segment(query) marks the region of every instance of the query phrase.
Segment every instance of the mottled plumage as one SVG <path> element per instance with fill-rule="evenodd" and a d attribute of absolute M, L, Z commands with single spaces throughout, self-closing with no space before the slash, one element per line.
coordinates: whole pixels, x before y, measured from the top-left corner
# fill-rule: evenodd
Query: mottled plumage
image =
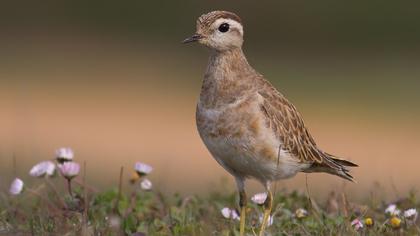
<path fill-rule="evenodd" d="M 321 150 L 307 129 L 301 116 L 293 104 L 289 101 L 266 80 L 249 65 L 241 49 L 243 41 L 243 27 L 240 18 L 233 13 L 222 11 L 216 11 L 201 16 L 197 21 L 197 29 L 196 34 L 184 42 L 197 41 L 211 49 L 211 53 L 197 106 L 196 119 L 198 130 L 203 141 L 214 158 L 230 173 L 236 178 L 241 198 L 241 207 L 246 201 L 244 187 L 244 180 L 249 177 L 255 178 L 264 184 L 270 194 L 267 201 L 267 209 L 271 207 L 271 201 L 270 182 L 277 180 L 291 177 L 300 172 L 324 172 L 336 175 L 349 180 L 353 180 L 346 166 L 357 166 L 351 162 L 340 159 Z M 262 234 L 265 226 L 263 222 L 261 232 Z M 243 234 L 243 226 L 241 221 L 241 231 Z M 226 32 L 226 24 L 230 26 Z"/>

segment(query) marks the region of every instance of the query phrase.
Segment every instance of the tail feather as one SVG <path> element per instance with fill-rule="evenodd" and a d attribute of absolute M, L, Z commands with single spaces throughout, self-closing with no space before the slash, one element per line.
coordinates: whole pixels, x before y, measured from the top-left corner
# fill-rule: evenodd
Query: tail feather
<path fill-rule="evenodd" d="M 358 167 L 358 165 L 354 163 L 344 159 L 342 159 L 333 155 L 326 153 L 326 155 L 334 161 L 342 165 L 352 167 Z"/>
<path fill-rule="evenodd" d="M 358 165 L 349 161 L 342 159 L 327 153 L 326 152 L 322 163 L 314 163 L 307 169 L 303 172 L 323 172 L 335 175 L 355 183 L 353 176 L 349 174 L 350 169 L 349 171 L 348 167 L 358 167 Z"/>

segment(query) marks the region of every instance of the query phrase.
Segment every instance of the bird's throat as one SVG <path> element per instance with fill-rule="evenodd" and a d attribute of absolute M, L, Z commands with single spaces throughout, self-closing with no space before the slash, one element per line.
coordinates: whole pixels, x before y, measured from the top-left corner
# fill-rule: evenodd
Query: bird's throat
<path fill-rule="evenodd" d="M 235 49 L 224 51 L 212 51 L 209 60 L 208 66 L 204 78 L 200 98 L 201 103 L 208 108 L 212 108 L 229 103 L 233 103 L 251 88 L 252 81 L 248 81 L 255 77 L 256 73 L 248 63 L 246 58 L 241 49 Z"/>
<path fill-rule="evenodd" d="M 229 50 L 223 51 L 219 51 L 213 50 L 210 55 L 207 70 L 205 76 L 211 76 L 217 80 L 225 80 L 236 79 L 236 76 L 232 76 L 230 75 L 240 74 L 248 70 L 250 66 L 248 63 L 246 58 L 241 48 L 237 48 Z"/>

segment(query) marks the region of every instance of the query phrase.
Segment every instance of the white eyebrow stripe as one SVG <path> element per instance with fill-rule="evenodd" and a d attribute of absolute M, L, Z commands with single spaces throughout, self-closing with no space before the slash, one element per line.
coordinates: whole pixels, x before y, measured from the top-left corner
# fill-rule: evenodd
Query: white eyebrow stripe
<path fill-rule="evenodd" d="M 223 23 L 227 23 L 234 28 L 238 29 L 242 36 L 243 36 L 244 32 L 243 33 L 243 28 L 242 24 L 234 20 L 230 19 L 222 18 L 220 18 L 216 20 L 213 24 L 217 27 L 221 24 Z"/>

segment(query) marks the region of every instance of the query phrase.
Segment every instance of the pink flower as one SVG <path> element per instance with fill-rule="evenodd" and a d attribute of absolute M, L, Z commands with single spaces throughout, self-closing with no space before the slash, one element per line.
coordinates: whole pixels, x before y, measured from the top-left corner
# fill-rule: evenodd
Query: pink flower
<path fill-rule="evenodd" d="M 136 162 L 134 168 L 136 172 L 140 175 L 146 175 L 150 173 L 150 171 L 151 173 L 153 169 L 150 165 L 140 162 Z"/>
<path fill-rule="evenodd" d="M 355 219 L 351 222 L 351 226 L 357 231 L 361 230 L 364 226 L 363 227 L 363 222 L 361 221 L 357 218 Z"/>
<path fill-rule="evenodd" d="M 45 161 L 41 162 L 32 167 L 29 173 L 30 175 L 34 177 L 51 176 L 54 174 L 55 170 L 55 165 L 53 162 L 49 161 Z"/>
<path fill-rule="evenodd" d="M 254 195 L 251 199 L 254 203 L 260 205 L 264 204 L 265 201 L 267 197 L 267 193 L 265 192 L 261 193 L 258 193 Z"/>
<path fill-rule="evenodd" d="M 78 163 L 72 162 L 64 162 L 63 164 L 59 164 L 58 167 L 60 171 L 60 172 L 65 178 L 70 179 L 71 179 L 78 175 L 80 170 L 80 166 Z"/>
<path fill-rule="evenodd" d="M 63 147 L 56 150 L 56 158 L 59 163 L 63 163 L 65 162 L 72 161 L 74 156 L 74 153 L 72 149 L 67 147 Z"/>
<path fill-rule="evenodd" d="M 9 191 L 11 195 L 18 195 L 22 192 L 24 184 L 22 180 L 18 178 L 15 178 L 11 184 Z"/>

